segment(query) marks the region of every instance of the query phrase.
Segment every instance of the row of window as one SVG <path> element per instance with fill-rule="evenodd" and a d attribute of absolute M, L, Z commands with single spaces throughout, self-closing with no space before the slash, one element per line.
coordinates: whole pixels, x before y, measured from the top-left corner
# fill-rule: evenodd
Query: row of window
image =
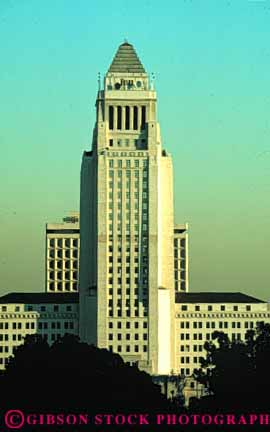
<path fill-rule="evenodd" d="M 77 270 L 78 268 L 78 261 L 76 260 L 69 261 L 55 260 L 53 259 L 49 261 L 48 265 L 49 269 L 55 270 L 54 269 L 68 270 L 73 269 Z"/>
<path fill-rule="evenodd" d="M 175 238 L 177 239 L 174 239 L 174 246 L 176 249 L 177 250 L 179 249 L 179 245 L 181 248 L 185 248 L 186 246 L 186 240 L 185 238 L 179 239 Z"/>
<path fill-rule="evenodd" d="M 139 345 L 133 345 L 135 346 L 130 345 L 122 346 L 124 345 L 119 345 L 115 347 L 115 349 L 114 350 L 112 345 L 109 345 L 109 350 L 112 351 L 110 352 L 115 351 L 119 353 L 123 353 L 124 352 L 129 353 L 133 351 L 133 352 L 137 353 L 141 350 L 138 349 L 140 348 Z M 141 347 L 143 352 L 147 352 L 147 345 L 144 345 Z"/>
<path fill-rule="evenodd" d="M 108 214 L 108 219 L 112 221 L 114 218 L 114 216 L 117 220 L 118 221 L 126 220 L 126 223 L 129 223 L 130 218 L 133 216 L 133 219 L 138 222 L 140 218 L 140 216 L 138 212 L 134 212 L 134 213 L 132 216 L 128 210 L 126 213 L 121 212 L 113 213 L 113 211 L 109 211 Z M 142 212 L 141 214 L 141 218 L 143 221 L 147 221 L 148 219 L 148 213 L 146 212 Z"/>
<path fill-rule="evenodd" d="M 179 282 L 178 278 L 175 282 L 175 289 L 177 292 L 180 288 L 181 291 L 185 291 L 186 289 L 186 285 L 185 281 L 181 280 L 183 281 Z"/>
<path fill-rule="evenodd" d="M 78 250 L 74 250 L 66 249 L 68 250 L 58 249 L 50 249 L 49 252 L 49 257 L 54 258 L 64 258 L 68 259 L 73 258 L 75 259 L 78 258 Z"/>
<path fill-rule="evenodd" d="M 139 268 L 138 266 L 134 266 L 133 272 L 136 274 L 136 273 L 140 273 L 147 276 L 148 272 L 148 270 L 147 266 L 142 266 Z M 118 267 L 114 269 L 114 272 L 113 271 L 113 266 L 109 267 L 109 273 L 116 273 L 119 275 L 121 275 L 123 269 L 121 268 L 123 267 Z M 126 274 L 132 272 L 130 271 L 131 269 L 129 265 L 127 265 L 125 269 Z M 127 262 L 130 263 L 130 261 Z"/>
<path fill-rule="evenodd" d="M 74 322 L 72 321 L 67 321 L 63 323 L 63 322 L 58 321 L 56 322 L 53 321 L 49 323 L 47 322 L 39 322 L 38 325 L 38 329 L 42 329 L 47 330 L 48 328 L 55 329 L 59 329 L 64 328 L 65 330 L 70 329 L 74 329 Z"/>
<path fill-rule="evenodd" d="M 23 338 L 22 334 L 18 333 L 20 334 L 11 334 L 13 335 L 7 334 L 0 334 L 0 342 L 5 341 L 19 341 L 23 340 Z"/>
<path fill-rule="evenodd" d="M 113 194 L 118 200 L 122 200 L 123 198 L 122 190 L 114 193 L 111 191 L 109 191 L 108 196 L 110 201 L 112 201 L 114 197 L 113 198 Z M 136 200 L 140 199 L 139 198 L 139 192 L 134 192 L 132 197 L 129 192 L 126 192 L 126 199 L 131 200 L 129 199 L 133 198 Z M 142 199 L 147 199 L 148 195 L 148 193 L 146 192 L 142 192 Z M 61 255 L 62 251 L 60 250 L 59 249 L 57 256 Z M 50 252 L 50 256 L 52 256 L 51 252 L 54 252 L 54 250 L 51 250 Z"/>
<path fill-rule="evenodd" d="M 13 329 L 13 330 L 17 329 L 21 330 L 22 329 L 34 329 L 35 327 L 35 322 L 12 322 L 10 323 L 6 322 L 4 323 L 0 323 L 0 330 L 2 330 Z"/>
<path fill-rule="evenodd" d="M 184 311 L 192 310 L 199 311 L 201 310 L 201 306 L 199 305 L 191 306 L 191 307 L 187 305 L 181 305 L 181 310 Z M 227 310 L 225 305 L 221 305 L 220 307 L 220 311 L 225 311 L 231 309 L 231 306 L 227 306 Z M 251 305 L 246 305 L 245 310 L 247 311 L 251 311 Z M 208 305 L 207 308 L 208 311 L 213 311 L 213 307 L 212 305 Z M 233 307 L 233 311 L 238 311 L 239 309 L 239 307 L 235 305 Z M 217 310 L 216 307 L 215 310 Z"/>
<path fill-rule="evenodd" d="M 138 128 L 144 129 L 146 124 L 146 106 L 141 106 L 139 112 L 138 106 L 110 106 L 108 111 L 109 117 L 109 129 L 112 130 L 116 129 L 121 131 L 122 129 L 127 130 L 133 129 L 134 130 L 138 130 Z M 139 119 L 139 113 L 141 114 Z"/>
<path fill-rule="evenodd" d="M 130 226 L 133 227 L 135 232 L 138 231 L 139 231 L 139 224 L 137 223 L 130 225 L 129 221 L 126 221 L 126 224 L 125 221 L 121 222 L 118 220 L 116 221 L 115 222 L 115 226 L 117 223 L 117 227 L 120 229 L 122 228 L 120 227 L 125 227 L 128 232 L 130 230 Z M 148 224 L 147 226 L 147 221 L 143 221 L 142 228 L 143 230 L 147 230 Z M 111 220 L 108 228 L 113 227 L 113 224 Z"/>
<path fill-rule="evenodd" d="M 176 270 L 174 273 L 175 280 L 181 280 L 179 279 L 185 280 L 186 278 L 186 274 L 185 270 L 181 270 L 181 271 Z"/>
<path fill-rule="evenodd" d="M 64 305 L 51 305 L 47 307 L 48 306 L 43 305 L 33 308 L 33 306 L 28 306 L 28 311 L 39 310 L 42 312 L 49 311 L 53 310 L 53 312 L 57 312 L 61 311 L 61 312 L 65 310 L 66 312 L 70 312 L 73 310 L 72 305 L 66 305 L 64 310 Z"/>
<path fill-rule="evenodd" d="M 52 291 L 78 291 L 78 284 L 76 283 L 64 282 L 66 283 L 61 282 L 53 283 L 55 282 L 50 282 L 49 285 L 49 290 Z"/>
<path fill-rule="evenodd" d="M 130 255 L 126 256 L 126 257 L 125 261 L 122 255 L 115 256 L 109 255 L 109 263 L 113 263 L 114 259 L 118 264 L 121 263 L 126 262 L 127 267 L 130 265 L 131 261 L 131 257 Z M 134 248 L 134 256 L 132 261 L 134 261 L 134 267 L 137 268 L 139 263 L 138 250 L 139 249 L 136 245 Z M 143 260 L 142 256 L 140 261 L 140 263 L 142 259 L 143 261 L 144 266 L 146 264 L 146 260 Z M 118 268 L 121 269 L 121 267 Z"/>
<path fill-rule="evenodd" d="M 77 239 L 65 238 L 58 238 L 53 239 L 49 239 L 49 246 L 55 248 L 69 248 L 73 247 L 74 248 L 78 248 L 79 242 L 79 240 Z"/>
<path fill-rule="evenodd" d="M 139 246 L 135 244 L 132 249 L 134 253 L 134 258 L 135 262 L 139 262 L 138 254 L 139 250 Z M 121 255 L 122 249 L 122 247 L 118 245 L 117 247 L 119 256 L 116 258 L 119 259 L 117 260 L 122 259 L 122 253 Z M 127 252 L 125 253 L 130 253 L 130 246 L 131 245 L 127 244 L 125 249 L 123 247 L 123 252 L 124 250 Z M 141 259 L 145 264 L 147 261 L 147 255 L 142 255 Z M 147 251 L 147 246 L 142 246 L 144 247 L 141 247 L 143 253 L 145 254 Z M 107 247 L 109 248 L 109 252 L 112 253 L 113 251 L 113 247 L 111 244 Z M 109 258 L 109 262 L 113 262 L 112 255 L 110 255 Z M 130 261 L 130 256 L 126 256 L 126 259 L 129 259 L 127 262 L 131 262 Z M 122 262 L 121 261 L 117 261 L 120 262 Z"/>
<path fill-rule="evenodd" d="M 74 279 L 72 280 L 77 280 L 78 278 L 78 273 L 77 271 L 71 272 L 68 271 L 68 272 L 55 271 L 55 272 L 50 271 L 49 274 L 49 279 L 57 280 L 55 279 L 63 280 L 61 279 L 69 280 Z"/>
<path fill-rule="evenodd" d="M 125 245 L 126 246 L 122 248 L 121 244 L 114 247 L 113 246 L 111 243 L 108 247 L 109 254 L 110 253 L 117 252 L 120 254 L 125 251 L 126 253 L 130 253 L 131 249 L 129 244 Z M 142 255 L 141 258 L 142 262 L 147 263 L 148 261 L 148 255 Z M 135 245 L 134 246 L 132 250 L 135 252 L 135 255 L 136 257 L 139 251 L 139 247 Z M 143 245 L 145 246 L 141 247 L 142 251 L 144 254 L 147 253 L 148 248 L 147 245 Z"/>
<path fill-rule="evenodd" d="M 135 149 L 146 149 L 147 147 L 147 140 L 143 138 L 144 139 L 119 139 L 113 140 L 115 139 L 109 139 L 109 146 L 112 147 L 116 147 L 114 146 L 121 147 L 129 147 L 133 146 L 137 148 Z M 131 167 L 130 160 L 128 160 L 126 161 L 130 163 L 125 164 L 127 168 L 130 168 Z"/>
<path fill-rule="evenodd" d="M 238 322 L 231 322 L 223 321 L 215 322 L 217 321 L 210 322 L 208 321 L 204 323 L 205 322 L 195 322 L 191 323 L 187 321 L 188 322 L 181 322 L 180 324 L 180 328 L 182 329 L 186 328 L 187 329 L 194 328 L 192 329 L 204 328 L 204 327 L 209 329 L 210 328 L 214 329 L 217 328 L 222 329 L 226 329 L 230 327 L 235 328 L 241 328 L 243 323 L 244 328 L 254 328 L 254 321 L 245 321 L 244 323 Z"/>
<path fill-rule="evenodd" d="M 126 202 L 126 217 L 128 217 L 130 210 L 131 204 L 128 200 L 128 202 Z M 122 202 L 118 202 L 116 207 L 119 211 L 119 213 L 124 211 Z M 139 205 L 138 203 L 134 203 L 134 218 L 136 214 L 137 215 L 138 215 Z M 148 202 L 146 201 L 145 200 L 142 204 L 142 210 L 147 210 L 148 208 Z M 114 206 L 114 204 L 113 202 L 109 202 L 109 210 L 113 210 Z"/>
<path fill-rule="evenodd" d="M 118 308 L 115 315 L 114 316 L 113 309 L 109 307 L 108 312 L 109 317 L 117 316 L 118 318 L 123 317 L 130 317 L 131 315 L 131 311 L 130 309 L 126 309 L 125 308 L 124 313 L 121 308 Z M 134 308 L 133 311 L 133 316 L 135 317 L 139 317 L 139 312 L 138 308 Z M 147 317 L 148 315 L 148 311 L 146 307 L 143 311 L 143 317 Z"/>
<path fill-rule="evenodd" d="M 148 157 L 148 153 L 140 151 L 136 151 L 130 150 L 132 151 L 120 151 L 122 152 L 115 151 L 107 152 L 108 156 L 111 157 L 132 157 L 133 161 L 135 157 Z M 146 167 L 147 165 L 147 159 L 144 159 L 143 166 Z"/>
<path fill-rule="evenodd" d="M 13 329 L 11 330 L 35 329 L 35 322 L 23 322 L 25 323 L 19 322 L 14 322 L 10 323 L 6 322 L 4 323 L 0 323 L 0 330 L 4 330 Z M 69 322 L 64 322 L 64 323 L 59 321 L 55 322 L 53 321 L 49 323 L 47 322 L 39 322 L 38 324 L 38 328 L 41 329 L 47 329 L 49 324 L 52 329 L 56 328 L 60 329 L 62 327 L 65 329 L 74 329 L 74 323 L 73 321 Z"/>
<path fill-rule="evenodd" d="M 134 285 L 138 285 L 139 281 L 139 278 L 137 277 L 132 278 L 128 277 L 126 277 L 125 282 L 122 277 L 116 279 L 116 283 L 119 285 L 123 284 L 124 283 L 128 285 L 130 285 L 133 281 Z M 108 280 L 108 284 L 111 285 L 113 284 L 113 277 L 109 277 Z M 147 284 L 148 280 L 146 278 L 142 278 L 141 283 L 143 284 Z"/>
<path fill-rule="evenodd" d="M 24 310 L 24 306 L 15 306 L 14 309 L 15 312 L 19 312 Z M 6 312 L 7 310 L 7 306 L 3 306 L 0 308 L 2 312 Z M 11 311 L 11 307 L 9 307 L 9 311 Z M 1 322 L 0 324 L 1 326 Z"/>
<path fill-rule="evenodd" d="M 124 289 L 122 288 L 116 288 L 118 289 L 114 291 L 113 288 L 109 288 L 108 292 L 109 296 L 112 296 L 114 292 L 118 295 L 121 296 L 124 294 Z M 136 297 L 139 293 L 139 288 L 135 288 L 132 290 L 130 288 L 126 288 L 125 293 L 128 297 L 132 291 L 132 293 Z M 141 294 L 146 295 L 148 292 L 147 288 L 143 288 L 141 291 Z"/>
<path fill-rule="evenodd" d="M 202 361 L 203 357 L 199 357 L 195 356 L 196 357 L 185 357 L 181 356 L 180 358 L 181 364 L 185 363 L 188 364 L 193 362 L 196 363 L 200 363 Z"/>
<path fill-rule="evenodd" d="M 174 262 L 175 270 L 177 269 L 178 271 L 182 269 L 185 269 L 186 267 L 186 262 L 185 258 L 181 258 L 183 259 L 175 260 Z"/>
<path fill-rule="evenodd" d="M 145 169 L 149 165 L 148 164 L 146 159 L 143 160 L 137 159 L 128 160 L 130 159 L 120 159 L 116 160 L 112 159 L 109 159 L 109 168 L 128 168 L 126 169 L 133 168 L 139 168 L 141 163 Z M 147 179 L 148 173 L 148 172 L 144 169 L 142 172 L 143 177 Z M 125 171 L 127 177 L 131 177 L 131 171 Z M 136 176 L 134 177 L 139 177 L 139 170 L 136 170 L 134 174 Z M 111 169 L 109 172 L 109 176 L 111 177 L 113 176 L 113 172 Z M 117 173 L 121 178 L 122 174 L 122 171 L 118 171 Z"/>
<path fill-rule="evenodd" d="M 201 345 L 180 345 L 180 352 L 189 352 L 190 350 L 190 348 L 192 348 L 194 352 L 202 352 L 203 350 L 203 345 L 199 344 Z"/>
<path fill-rule="evenodd" d="M 214 337 L 213 333 L 209 333 L 203 334 L 199 333 L 199 334 L 196 333 L 192 335 L 192 339 L 195 340 L 199 340 L 201 341 L 206 340 L 208 341 L 214 338 Z M 180 333 L 180 340 L 191 340 L 191 336 L 188 332 L 187 334 L 182 333 L 181 335 Z M 228 336 L 232 338 L 232 340 L 239 339 L 241 339 L 241 333 L 232 333 L 228 335 Z"/>
<path fill-rule="evenodd" d="M 120 307 L 124 306 L 123 304 L 123 300 L 122 299 L 118 299 L 112 300 L 114 299 L 109 299 L 108 301 L 108 305 L 111 309 L 115 304 L 118 307 Z M 133 299 L 132 303 L 130 299 L 126 299 L 125 301 L 125 306 L 127 307 L 132 307 L 130 306 L 137 307 L 139 306 L 139 300 L 137 299 Z M 140 302 L 140 303 L 143 307 L 147 307 L 148 305 L 147 299 L 143 298 Z"/>
<path fill-rule="evenodd" d="M 130 177 L 134 177 L 136 182 L 139 178 L 142 177 L 144 181 L 148 178 L 148 174 L 147 170 L 141 170 L 137 169 L 133 171 L 131 170 L 127 170 L 119 169 L 117 170 L 113 169 L 109 169 L 108 175 L 111 181 L 114 177 L 118 177 L 119 181 L 121 179 L 122 181 L 122 177 L 126 176 L 126 181 L 130 181 Z M 123 168 L 122 160 L 117 160 L 118 168 Z M 136 168 L 139 167 L 140 160 L 135 160 L 134 163 Z M 109 166 L 113 165 L 112 166 L 112 168 L 115 161 L 113 159 L 109 162 Z"/>
<path fill-rule="evenodd" d="M 141 336 L 139 333 L 135 333 L 134 335 L 129 334 L 131 333 L 126 333 L 124 338 L 124 334 L 123 336 L 122 333 L 118 333 L 114 335 L 113 333 L 109 333 L 108 338 L 110 341 L 114 340 L 114 339 L 119 341 L 123 339 L 130 340 L 132 339 L 137 340 L 141 339 L 146 341 L 148 337 L 147 333 L 143 333 Z"/>
<path fill-rule="evenodd" d="M 130 225 L 127 225 L 123 224 L 123 226 L 120 222 L 120 224 L 116 224 L 118 225 L 114 228 L 117 228 L 117 234 L 120 234 L 122 229 L 125 227 L 127 233 L 130 234 Z M 139 225 L 137 224 L 133 225 L 132 226 L 135 234 L 139 234 L 140 230 L 139 229 Z M 147 231 L 148 233 L 148 225 L 146 224 L 142 224 L 143 235 L 144 233 L 145 235 Z M 108 225 L 109 231 L 110 236 L 112 233 L 113 235 L 113 225 L 112 223 Z"/>
<path fill-rule="evenodd" d="M 138 179 L 138 178 L 131 182 L 130 175 L 126 180 L 126 187 L 128 190 L 131 186 L 132 185 L 135 189 L 139 189 L 142 185 L 143 190 L 148 188 L 148 182 L 144 180 L 141 184 Z M 122 177 L 120 177 L 117 182 L 115 186 L 121 189 L 122 189 L 124 185 L 124 182 L 122 181 Z M 111 177 L 109 183 L 108 181 L 108 186 L 113 189 L 114 185 L 113 176 L 109 176 Z"/>
<path fill-rule="evenodd" d="M 123 323 L 120 321 L 116 322 L 118 323 L 109 322 L 109 328 L 115 328 L 120 329 L 124 328 L 129 329 L 133 328 L 137 329 L 141 327 L 142 324 L 142 328 L 146 329 L 147 327 L 147 323 L 145 320 L 143 323 L 137 322 L 139 321 L 132 322 L 128 321 L 124 323 Z"/>
<path fill-rule="evenodd" d="M 175 249 L 174 252 L 174 256 L 175 260 L 179 260 L 187 258 L 186 257 L 186 249 Z"/>
<path fill-rule="evenodd" d="M 126 240 L 127 242 L 133 240 L 135 244 L 139 242 L 139 237 L 138 235 L 134 235 L 130 236 L 130 235 L 123 236 L 118 234 L 117 239 L 120 243 L 122 240 Z M 148 237 L 146 236 L 142 236 L 141 241 L 141 242 L 143 245 L 144 248 L 147 244 L 148 242 Z M 109 236 L 109 242 L 112 242 L 114 239 L 113 235 Z M 110 246 L 112 243 L 108 245 Z"/>
<path fill-rule="evenodd" d="M 189 376 L 190 374 L 190 369 L 188 368 L 180 368 L 180 374 L 182 375 Z"/>

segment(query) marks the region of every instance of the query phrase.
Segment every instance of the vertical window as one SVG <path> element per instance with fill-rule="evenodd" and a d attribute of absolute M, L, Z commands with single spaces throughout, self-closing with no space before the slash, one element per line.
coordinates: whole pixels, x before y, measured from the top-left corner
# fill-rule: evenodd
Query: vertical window
<path fill-rule="evenodd" d="M 125 108 L 125 129 L 128 130 L 130 129 L 130 108 L 131 107 L 127 106 Z"/>
<path fill-rule="evenodd" d="M 138 129 L 138 107 L 136 106 L 134 106 L 133 111 L 133 129 L 136 130 Z"/>
<path fill-rule="evenodd" d="M 117 106 L 117 129 L 120 130 L 122 129 L 122 108 L 121 106 Z"/>
<path fill-rule="evenodd" d="M 144 129 L 145 129 L 146 117 L 146 107 L 144 106 L 142 106 L 141 117 L 141 128 Z"/>
<path fill-rule="evenodd" d="M 114 126 L 114 108 L 113 106 L 109 106 L 109 129 L 112 130 L 113 130 Z"/>

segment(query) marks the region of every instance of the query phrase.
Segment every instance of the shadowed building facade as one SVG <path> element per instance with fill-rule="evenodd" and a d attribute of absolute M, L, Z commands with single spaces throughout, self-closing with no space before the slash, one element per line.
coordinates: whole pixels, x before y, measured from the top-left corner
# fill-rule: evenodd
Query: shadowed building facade
<path fill-rule="evenodd" d="M 92 150 L 84 153 L 81 170 L 81 194 L 80 217 L 81 243 L 80 266 L 80 336 L 82 340 L 119 353 L 126 361 L 138 363 L 139 367 L 153 373 L 169 373 L 174 367 L 174 260 L 173 177 L 171 156 L 162 148 L 159 125 L 157 119 L 157 95 L 132 45 L 126 42 L 120 46 L 104 79 L 104 88 L 98 91 L 96 103 L 96 122 L 93 135 Z"/>

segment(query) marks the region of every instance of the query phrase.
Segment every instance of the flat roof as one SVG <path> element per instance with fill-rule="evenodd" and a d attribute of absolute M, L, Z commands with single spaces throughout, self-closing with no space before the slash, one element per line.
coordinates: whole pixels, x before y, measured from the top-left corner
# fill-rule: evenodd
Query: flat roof
<path fill-rule="evenodd" d="M 0 304 L 16 303 L 27 304 L 41 304 L 45 303 L 49 304 L 74 303 L 79 303 L 79 293 L 37 293 L 33 292 L 33 293 L 29 292 L 25 293 L 25 292 L 20 293 L 16 292 L 17 293 L 9 293 L 5 295 L 0 297 Z"/>
<path fill-rule="evenodd" d="M 264 301 L 242 293 L 238 292 L 196 292 L 192 293 L 176 293 L 175 300 L 176 303 L 265 303 Z"/>

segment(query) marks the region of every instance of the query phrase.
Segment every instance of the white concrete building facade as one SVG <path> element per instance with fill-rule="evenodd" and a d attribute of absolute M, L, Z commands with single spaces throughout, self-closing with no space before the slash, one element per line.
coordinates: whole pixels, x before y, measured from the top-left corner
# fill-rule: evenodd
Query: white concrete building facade
<path fill-rule="evenodd" d="M 46 224 L 46 266 L 45 273 L 46 277 L 45 290 L 49 293 L 59 293 L 78 292 L 79 268 L 80 233 L 79 224 L 79 212 L 70 212 L 70 214 L 64 218 L 62 223 L 50 223 Z"/>
<path fill-rule="evenodd" d="M 11 293 L 0 297 L 0 370 L 4 370 L 9 357 L 13 355 L 16 347 L 24 343 L 25 336 L 38 333 L 51 344 L 66 333 L 78 335 L 78 325 L 79 321 L 78 312 L 78 294 L 55 294 L 53 295 L 45 293 Z"/>
<path fill-rule="evenodd" d="M 153 373 L 169 373 L 174 366 L 174 267 L 173 244 L 174 227 L 173 214 L 173 182 L 171 157 L 162 147 L 159 125 L 157 119 L 156 93 L 132 45 L 126 42 L 120 46 L 104 79 L 104 88 L 98 91 L 96 106 L 96 123 L 93 136 L 92 151 L 84 153 L 81 171 L 81 199 L 80 218 L 81 240 L 80 271 L 80 337 L 85 341 L 121 354 L 126 361 L 138 363 L 141 368 Z"/>

